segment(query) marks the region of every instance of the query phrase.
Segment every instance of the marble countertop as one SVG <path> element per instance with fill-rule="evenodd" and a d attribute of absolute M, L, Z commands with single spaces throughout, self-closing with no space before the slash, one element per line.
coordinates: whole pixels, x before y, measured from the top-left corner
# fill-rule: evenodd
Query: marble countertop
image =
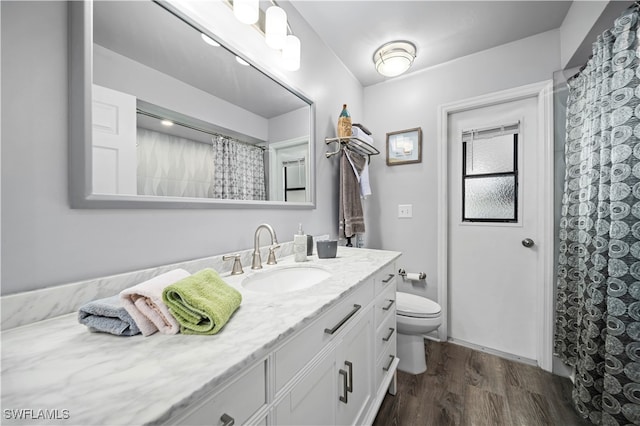
<path fill-rule="evenodd" d="M 336 259 L 318 259 L 316 255 L 309 257 L 308 264 L 323 267 L 332 272 L 332 277 L 308 289 L 279 295 L 251 292 L 241 287 L 241 281 L 248 276 L 295 263 L 292 255 L 279 260 L 278 264 L 256 272 L 246 268 L 244 274 L 238 276 L 222 275 L 226 282 L 241 291 L 243 298 L 241 306 L 220 333 L 214 336 L 162 335 L 123 337 L 100 333 L 90 333 L 85 326 L 78 324 L 76 312 L 4 331 L 0 334 L 2 359 L 1 392 L 3 423 L 7 420 L 6 410 L 32 410 L 35 416 L 38 410 L 57 410 L 61 420 L 40 422 L 50 424 L 155 424 L 165 422 L 184 406 L 198 400 L 237 373 L 265 356 L 282 341 L 330 308 L 332 304 L 367 280 L 375 271 L 399 257 L 399 252 L 339 247 Z"/>

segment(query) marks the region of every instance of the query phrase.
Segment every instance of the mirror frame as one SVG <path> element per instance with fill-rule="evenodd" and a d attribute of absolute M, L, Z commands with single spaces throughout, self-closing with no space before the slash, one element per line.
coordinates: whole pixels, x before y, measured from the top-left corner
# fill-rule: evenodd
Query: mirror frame
<path fill-rule="evenodd" d="M 68 171 L 70 208 L 85 209 L 103 209 L 107 208 L 128 209 L 204 208 L 209 209 L 235 208 L 266 209 L 314 209 L 316 205 L 315 103 L 298 91 L 278 80 L 271 74 L 253 63 L 244 55 L 225 45 L 226 49 L 250 63 L 252 67 L 309 104 L 309 160 L 313 167 L 313 171 L 309 173 L 310 201 L 297 203 L 280 201 L 238 200 L 186 197 L 114 194 L 93 194 L 92 189 L 92 93 L 93 71 L 93 0 L 69 1 L 69 173 Z M 158 5 L 217 41 L 222 41 L 166 1 Z"/>

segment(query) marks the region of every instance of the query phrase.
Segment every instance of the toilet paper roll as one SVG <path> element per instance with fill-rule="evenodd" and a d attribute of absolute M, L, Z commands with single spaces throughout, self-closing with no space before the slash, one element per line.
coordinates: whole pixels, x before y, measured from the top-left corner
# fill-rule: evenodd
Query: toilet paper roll
<path fill-rule="evenodd" d="M 417 281 L 421 280 L 420 273 L 406 273 L 406 279 L 410 280 Z"/>

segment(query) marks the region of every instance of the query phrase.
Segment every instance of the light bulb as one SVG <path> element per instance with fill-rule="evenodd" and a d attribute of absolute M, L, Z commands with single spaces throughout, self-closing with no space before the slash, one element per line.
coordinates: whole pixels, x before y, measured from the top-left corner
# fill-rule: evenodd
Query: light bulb
<path fill-rule="evenodd" d="M 220 44 L 205 34 L 203 33 L 201 33 L 201 37 L 204 42 L 214 47 L 220 47 Z"/>
<path fill-rule="evenodd" d="M 276 49 L 282 49 L 284 45 L 287 34 L 287 16 L 285 11 L 281 8 L 277 6 L 271 6 L 266 11 L 265 34 L 266 43 L 270 47 Z"/>
<path fill-rule="evenodd" d="M 293 35 L 286 36 L 284 47 L 282 51 L 283 67 L 290 71 L 297 71 L 300 67 L 300 56 L 301 44 L 299 38 Z"/>
<path fill-rule="evenodd" d="M 238 63 L 244 66 L 249 66 L 250 64 L 246 61 L 240 57 L 238 56 L 235 57 L 235 58 Z"/>
<path fill-rule="evenodd" d="M 239 21 L 246 24 L 253 24 L 257 22 L 259 17 L 259 0 L 233 0 L 233 8 L 234 14 Z"/>

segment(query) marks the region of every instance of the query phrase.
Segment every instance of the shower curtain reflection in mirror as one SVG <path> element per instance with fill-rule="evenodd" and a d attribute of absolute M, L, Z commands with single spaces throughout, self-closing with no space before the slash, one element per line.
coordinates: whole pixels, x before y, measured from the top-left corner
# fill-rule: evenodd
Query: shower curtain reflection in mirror
<path fill-rule="evenodd" d="M 225 136 L 213 136 L 214 165 L 214 185 L 213 198 L 220 199 L 247 200 L 266 200 L 265 172 L 264 161 L 264 152 L 262 148 L 241 142 Z"/>
<path fill-rule="evenodd" d="M 137 128 L 137 187 L 139 195 L 168 196 L 243 200 L 266 200 L 263 152 L 262 148 L 250 145 L 229 137 L 213 136 L 211 145 L 197 141 L 141 128 Z"/>

